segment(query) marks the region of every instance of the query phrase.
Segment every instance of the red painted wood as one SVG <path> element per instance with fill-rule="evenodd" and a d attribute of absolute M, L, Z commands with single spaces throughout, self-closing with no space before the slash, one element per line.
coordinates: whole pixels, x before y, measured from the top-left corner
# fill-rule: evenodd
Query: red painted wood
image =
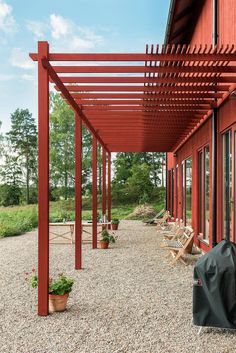
<path fill-rule="evenodd" d="M 106 152 L 104 148 L 102 150 L 102 214 L 105 215 L 106 215 L 106 202 L 107 204 L 106 195 Z"/>
<path fill-rule="evenodd" d="M 161 101 L 166 102 L 168 101 L 172 103 L 179 102 L 178 98 L 185 98 L 180 102 L 185 103 L 190 103 L 193 101 L 197 101 L 199 105 L 200 104 L 211 104 L 212 100 L 207 96 L 207 98 L 206 98 L 202 96 L 203 95 L 199 96 L 194 95 L 194 97 L 192 96 L 183 95 L 183 97 L 176 97 L 176 95 L 174 95 L 174 97 L 167 96 L 169 97 L 165 97 L 165 95 L 159 96 L 152 94 L 129 93 L 128 93 L 78 93 L 71 94 L 71 96 L 76 99 L 109 99 L 144 99 L 156 101 Z"/>
<path fill-rule="evenodd" d="M 165 101 L 161 103 L 155 102 L 155 100 L 149 100 L 137 99 L 131 100 L 125 99 L 121 100 L 117 99 L 78 99 L 77 102 L 78 104 L 82 104 L 83 106 L 88 105 L 131 105 L 152 106 L 159 107 L 165 109 L 171 109 L 171 107 L 186 108 L 194 108 L 199 110 L 206 109 L 206 108 L 210 109 L 210 104 L 199 104 L 197 101 L 189 103 L 184 103 L 178 102 L 180 103 L 171 104 Z"/>
<path fill-rule="evenodd" d="M 57 73 L 177 73 L 236 73 L 236 65 L 222 66 L 213 66 L 208 64 L 204 66 L 178 66 L 173 67 L 171 66 L 53 66 L 54 71 Z"/>
<path fill-rule="evenodd" d="M 82 269 L 82 123 L 81 119 L 78 114 L 75 114 L 75 269 Z"/>
<path fill-rule="evenodd" d="M 66 88 L 66 87 L 60 80 L 58 76 L 51 65 L 50 64 L 47 58 L 42 58 L 42 63 L 45 69 L 47 69 L 50 76 L 54 82 L 60 90 L 64 97 L 72 108 L 77 112 L 87 127 L 88 129 L 96 138 L 101 144 L 105 148 L 106 148 L 104 143 L 96 132 L 79 106 L 75 101 Z"/>
<path fill-rule="evenodd" d="M 151 61 L 212 61 L 236 61 L 236 55 L 234 54 L 219 53 L 213 54 L 207 54 L 209 53 L 201 54 L 196 53 L 185 55 L 186 54 L 166 53 L 149 54 L 139 53 L 63 53 L 65 54 L 57 53 L 52 53 L 48 56 L 50 61 L 115 61 Z M 37 54 L 31 52 L 30 57 L 35 61 L 37 61 Z"/>
<path fill-rule="evenodd" d="M 93 224 L 92 229 L 92 248 L 95 249 L 97 248 L 97 140 L 93 135 L 92 144 L 92 220 Z"/>
<path fill-rule="evenodd" d="M 138 111 L 142 112 L 151 111 L 155 113 L 157 115 L 164 113 L 175 113 L 177 109 L 156 109 L 155 105 L 154 107 L 150 106 L 151 107 L 141 106 L 118 106 L 112 105 L 114 106 L 83 106 L 83 112 L 88 113 L 86 112 L 93 111 L 110 111 L 108 112 L 117 111 L 121 111 L 123 110 L 128 112 L 129 111 Z M 198 112 L 198 110 L 196 109 L 186 109 L 180 108 L 182 109 L 178 109 L 178 113 L 193 112 Z M 213 96 L 210 98 L 216 97 L 221 98 L 223 94 L 217 93 L 210 93 L 209 95 Z M 183 98 L 180 95 L 179 98 Z M 207 109 L 203 111 L 208 111 L 208 109 Z"/>
<path fill-rule="evenodd" d="M 108 153 L 108 182 L 107 195 L 107 199 L 108 215 L 108 222 L 111 222 L 111 153 Z M 109 229 L 111 228 L 109 224 Z"/>
<path fill-rule="evenodd" d="M 218 41 L 219 45 L 224 44 L 231 44 L 235 45 L 236 41 L 236 30 L 235 26 L 236 20 L 236 4 L 235 0 L 218 0 L 218 4 L 219 8 L 218 13 L 218 20 L 219 34 Z"/>
<path fill-rule="evenodd" d="M 125 85 L 127 86 L 108 85 L 104 86 L 94 85 L 85 86 L 87 85 L 80 86 L 76 85 L 66 85 L 67 90 L 71 92 L 88 92 L 86 91 L 93 92 L 99 91 L 106 92 L 113 92 L 111 91 L 120 92 L 148 92 L 195 92 L 228 91 L 230 85 L 218 85 L 214 86 L 210 85 L 194 86 L 180 86 L 178 85 L 165 87 L 159 86 L 145 86 L 139 85 L 141 86 L 135 85 L 131 86 Z M 60 90 L 56 87 L 55 85 L 56 90 Z"/>
<path fill-rule="evenodd" d="M 222 77 L 224 76 L 216 77 L 179 77 L 175 78 L 163 77 L 138 77 L 130 76 L 124 77 L 116 76 L 110 77 L 106 76 L 100 77 L 95 76 L 91 77 L 92 76 L 86 77 L 80 77 L 76 76 L 68 77 L 60 76 L 60 80 L 64 83 L 122 83 L 177 83 L 175 82 L 182 83 L 212 83 L 210 84 L 217 83 L 229 83 L 236 82 L 236 77 L 232 76 Z"/>
<path fill-rule="evenodd" d="M 49 274 L 49 77 L 46 69 L 43 67 L 41 59 L 48 56 L 49 47 L 47 42 L 38 42 L 38 55 L 39 59 L 38 64 L 38 315 L 43 316 L 48 315 L 48 296 Z"/>
<path fill-rule="evenodd" d="M 213 28 L 212 21 L 212 17 L 213 19 L 212 12 L 212 7 L 213 1 L 211 0 L 206 0 L 204 3 L 203 8 L 197 21 L 194 30 L 191 40 L 191 44 L 206 44 L 211 45 L 212 43 L 212 26 Z"/>

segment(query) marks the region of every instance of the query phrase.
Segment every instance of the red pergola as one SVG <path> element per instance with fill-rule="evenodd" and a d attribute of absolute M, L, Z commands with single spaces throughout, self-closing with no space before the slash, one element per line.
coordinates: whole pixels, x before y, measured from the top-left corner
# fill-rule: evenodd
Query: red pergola
<path fill-rule="evenodd" d="M 81 210 L 81 124 L 84 124 L 93 136 L 93 248 L 97 248 L 97 142 L 102 146 L 103 156 L 103 197 L 102 210 L 106 213 L 106 198 L 108 206 L 108 219 L 111 220 L 111 192 L 110 188 L 111 172 L 111 152 L 161 152 L 175 151 L 211 116 L 213 108 L 218 108 L 236 87 L 236 56 L 234 46 L 225 47 L 173 45 L 146 47 L 146 53 L 138 53 L 72 54 L 50 53 L 48 42 L 38 42 L 38 53 L 30 54 L 31 58 L 38 63 L 39 121 L 39 284 L 38 311 L 39 315 L 48 315 L 49 240 L 48 199 L 49 170 L 49 81 L 55 84 L 55 89 L 61 92 L 62 96 L 75 112 L 75 183 L 76 189 L 75 242 L 75 269 L 81 269 L 81 245 L 82 241 Z M 108 156 L 108 188 L 106 196 L 106 164 Z"/>

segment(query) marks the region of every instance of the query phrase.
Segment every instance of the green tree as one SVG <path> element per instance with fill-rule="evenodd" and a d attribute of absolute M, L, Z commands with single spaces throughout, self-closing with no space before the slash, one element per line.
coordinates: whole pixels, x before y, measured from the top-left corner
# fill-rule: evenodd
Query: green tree
<path fill-rule="evenodd" d="M 50 158 L 51 170 L 50 174 L 52 187 L 54 189 L 59 187 L 61 196 L 63 196 L 66 200 L 70 195 L 70 190 L 74 190 L 74 175 L 75 153 L 75 139 L 74 132 L 75 126 L 74 117 L 74 113 L 61 97 L 60 94 L 50 94 Z M 82 170 L 82 183 L 84 188 L 86 189 L 91 177 L 92 140 L 91 135 L 86 128 L 82 125 L 82 143 L 83 147 Z"/>
<path fill-rule="evenodd" d="M 11 129 L 9 133 L 7 133 L 8 138 L 18 163 L 20 162 L 23 168 L 23 174 L 25 171 L 26 197 L 26 203 L 29 204 L 30 198 L 29 194 L 30 192 L 30 181 L 34 179 L 35 181 L 35 176 L 37 168 L 37 130 L 36 126 L 35 121 L 28 109 L 17 109 L 11 116 Z"/>
<path fill-rule="evenodd" d="M 151 169 L 149 165 L 145 163 L 141 163 L 143 164 L 136 164 L 132 167 L 131 171 L 132 175 L 127 179 L 126 185 L 126 189 L 132 199 L 136 201 L 140 201 L 145 199 L 145 202 L 148 201 L 151 195 L 154 186 L 153 185 L 150 178 L 150 173 Z"/>
<path fill-rule="evenodd" d="M 3 154 L 4 149 L 3 146 L 4 148 L 3 144 L 4 138 L 2 133 L 0 133 L 0 158 Z M 2 123 L 0 120 L 0 128 L 1 130 Z"/>
<path fill-rule="evenodd" d="M 69 187 L 73 186 L 74 180 L 74 116 L 73 112 L 70 108 L 64 101 L 59 94 L 50 94 L 50 111 L 51 109 L 50 118 L 50 160 L 51 168 L 50 172 L 51 182 L 54 188 L 58 186 L 62 187 L 64 198 L 67 199 L 69 192 Z"/>
<path fill-rule="evenodd" d="M 0 204 L 4 206 L 18 205 L 20 204 L 20 200 L 22 193 L 21 189 L 22 181 L 22 170 L 20 164 L 19 166 L 18 157 L 13 154 L 8 143 L 3 146 L 4 154 L 2 154 L 4 163 L 0 166 L 0 176 L 2 184 L 0 188 Z"/>

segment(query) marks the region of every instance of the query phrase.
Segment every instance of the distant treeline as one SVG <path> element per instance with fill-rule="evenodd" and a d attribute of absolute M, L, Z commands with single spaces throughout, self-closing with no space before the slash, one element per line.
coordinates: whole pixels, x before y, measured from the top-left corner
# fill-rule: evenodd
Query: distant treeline
<path fill-rule="evenodd" d="M 37 124 L 28 109 L 17 109 L 11 116 L 11 127 L 8 133 L 0 135 L 0 205 L 4 206 L 37 203 L 38 174 L 37 165 Z M 162 200 L 164 196 L 164 178 L 163 166 L 165 162 L 165 153 L 117 153 L 113 159 L 113 166 L 112 195 L 114 203 L 127 203 L 131 202 L 144 203 L 153 200 Z M 50 201 L 62 199 L 74 198 L 74 128 L 74 114 L 59 94 L 50 93 Z M 91 195 L 92 151 L 92 142 L 91 135 L 84 126 L 82 133 L 83 151 L 83 170 L 82 174 L 83 194 L 87 196 Z M 102 176 L 102 167 L 101 149 L 98 145 L 98 193 L 101 194 Z"/>

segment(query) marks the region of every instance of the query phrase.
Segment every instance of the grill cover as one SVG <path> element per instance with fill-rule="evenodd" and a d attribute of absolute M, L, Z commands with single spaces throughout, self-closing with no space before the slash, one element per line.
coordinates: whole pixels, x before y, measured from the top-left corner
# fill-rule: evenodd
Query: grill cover
<path fill-rule="evenodd" d="M 194 269 L 193 290 L 193 321 L 195 325 L 202 326 L 216 327 L 236 329 L 236 245 L 229 241 L 223 240 L 208 253 L 201 257 L 197 262 Z"/>

